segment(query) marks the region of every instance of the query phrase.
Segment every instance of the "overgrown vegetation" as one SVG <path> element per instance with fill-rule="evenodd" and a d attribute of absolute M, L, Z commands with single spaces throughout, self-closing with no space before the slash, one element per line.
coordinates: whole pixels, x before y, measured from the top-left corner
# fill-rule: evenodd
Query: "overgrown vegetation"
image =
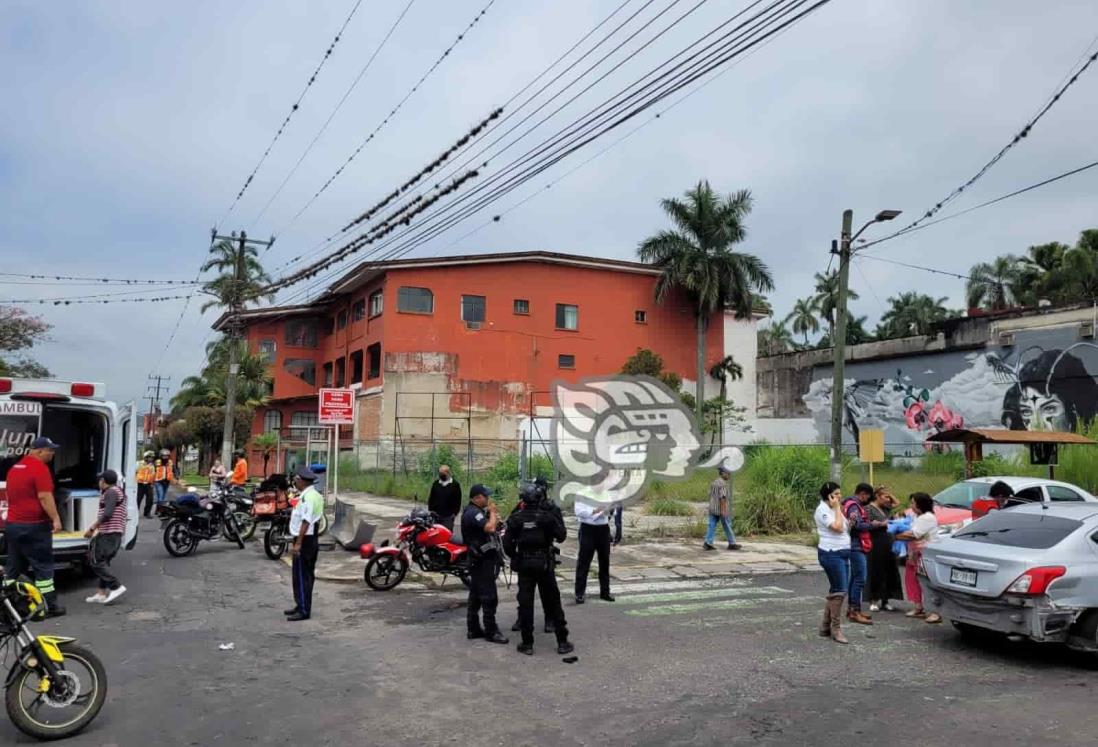
<path fill-rule="evenodd" d="M 645 506 L 646 513 L 656 516 L 690 516 L 696 513 L 693 507 L 687 502 L 669 498 L 653 498 L 648 501 Z"/>

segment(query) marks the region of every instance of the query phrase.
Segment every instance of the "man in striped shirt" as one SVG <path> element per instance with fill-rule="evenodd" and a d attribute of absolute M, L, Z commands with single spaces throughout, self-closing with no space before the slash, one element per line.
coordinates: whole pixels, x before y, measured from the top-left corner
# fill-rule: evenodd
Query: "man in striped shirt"
<path fill-rule="evenodd" d="M 126 588 L 111 572 L 109 566 L 111 561 L 120 550 L 126 526 L 127 514 L 126 498 L 124 492 L 118 486 L 119 477 L 116 471 L 109 469 L 99 475 L 99 487 L 101 491 L 100 507 L 97 521 L 92 524 L 85 533 L 85 537 L 91 538 L 89 549 L 90 567 L 99 579 L 99 588 L 96 594 L 86 598 L 85 602 L 107 604 L 112 603 L 126 592 Z"/>

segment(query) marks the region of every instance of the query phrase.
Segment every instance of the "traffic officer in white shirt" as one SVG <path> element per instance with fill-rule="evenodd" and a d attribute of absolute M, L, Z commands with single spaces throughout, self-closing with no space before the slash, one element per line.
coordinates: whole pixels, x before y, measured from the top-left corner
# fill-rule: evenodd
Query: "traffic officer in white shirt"
<path fill-rule="evenodd" d="M 575 600 L 578 605 L 584 603 L 588 575 L 593 557 L 598 552 L 598 573 L 601 599 L 610 602 L 616 601 L 610 592 L 609 571 L 611 538 L 609 522 L 609 517 L 615 506 L 603 506 L 597 507 L 584 503 L 577 499 L 574 505 L 575 514 L 579 521 L 579 545 L 575 581 Z"/>
<path fill-rule="evenodd" d="M 295 475 L 295 486 L 299 492 L 299 499 L 291 514 L 289 530 L 294 542 L 291 547 L 292 559 L 292 581 L 295 606 L 285 612 L 288 621 L 301 621 L 310 619 L 312 596 L 318 552 L 318 540 L 317 529 L 323 516 L 324 502 L 323 495 L 313 486 L 318 477 L 307 467 L 302 467 Z"/>

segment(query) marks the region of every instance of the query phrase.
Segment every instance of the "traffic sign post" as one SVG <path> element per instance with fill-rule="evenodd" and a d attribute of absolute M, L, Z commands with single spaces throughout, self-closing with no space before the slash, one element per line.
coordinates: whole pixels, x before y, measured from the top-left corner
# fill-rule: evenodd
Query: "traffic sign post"
<path fill-rule="evenodd" d="M 332 496 L 338 496 L 338 470 L 340 426 L 345 425 L 353 425 L 355 410 L 355 391 L 350 389 L 321 388 L 319 394 L 318 424 L 332 425 L 333 456 L 332 463 L 329 467 L 332 477 Z"/>

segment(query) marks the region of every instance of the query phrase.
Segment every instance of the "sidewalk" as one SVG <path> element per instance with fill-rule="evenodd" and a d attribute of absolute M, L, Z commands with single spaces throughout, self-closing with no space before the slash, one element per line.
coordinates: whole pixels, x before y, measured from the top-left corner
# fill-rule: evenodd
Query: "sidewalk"
<path fill-rule="evenodd" d="M 611 554 L 611 578 L 621 581 L 679 578 L 706 578 L 731 575 L 819 570 L 816 548 L 798 544 L 747 540 L 742 541 L 743 549 L 736 551 L 725 550 L 722 543 L 717 551 L 704 551 L 698 539 L 652 539 L 644 536 L 645 530 L 664 528 L 676 520 L 681 527 L 695 520 L 688 517 L 652 517 L 627 508 L 623 518 L 624 540 Z M 394 526 L 417 504 L 399 499 L 380 497 L 365 493 L 345 493 L 339 498 L 347 515 L 347 525 L 352 533 L 359 520 L 378 525 L 375 542 L 394 537 Z M 337 545 L 334 550 L 321 553 L 317 567 L 317 578 L 324 581 L 363 584 L 365 562 L 359 556 L 357 551 L 345 551 Z M 578 524 L 574 516 L 566 512 L 565 519 L 570 538 L 561 547 L 563 564 L 557 569 L 563 584 L 572 585 L 577 548 L 576 535 Z M 412 568 L 403 587 L 415 584 L 425 588 L 437 588 L 443 576 L 437 574 L 423 574 Z M 444 588 L 460 588 L 460 582 L 449 578 Z"/>

